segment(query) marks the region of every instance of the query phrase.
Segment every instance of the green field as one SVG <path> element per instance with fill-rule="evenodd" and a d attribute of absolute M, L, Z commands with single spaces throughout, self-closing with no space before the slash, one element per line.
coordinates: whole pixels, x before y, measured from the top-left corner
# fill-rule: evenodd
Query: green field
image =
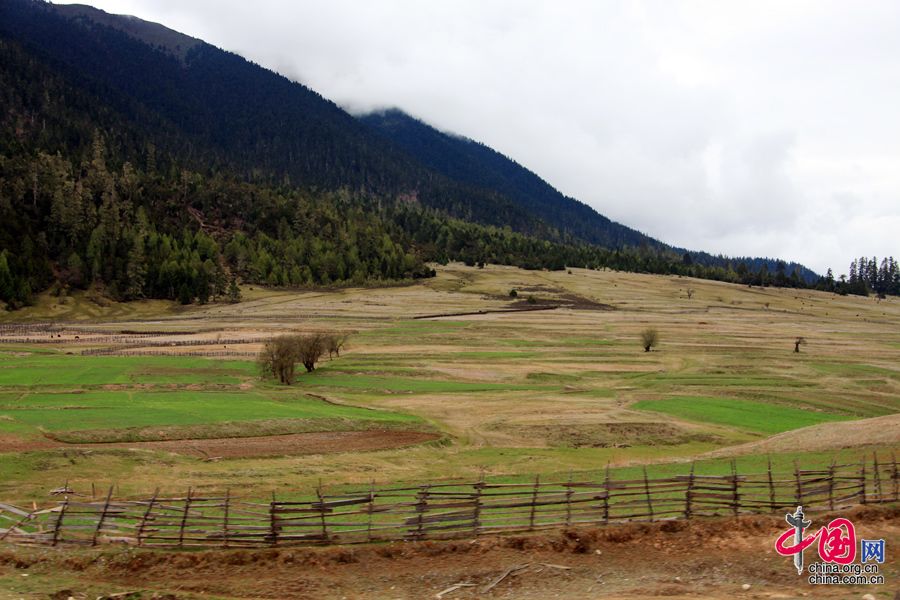
<path fill-rule="evenodd" d="M 309 397 L 258 392 L 236 393 L 179 391 L 175 392 L 90 392 L 79 394 L 27 394 L 23 398 L 0 404 L 0 432 L 6 423 L 22 424 L 52 432 L 60 431 L 141 427 L 157 425 L 189 425 L 265 419 L 307 419 L 330 418 L 405 421 L 416 421 L 414 417 L 392 413 L 329 404 Z"/>
<path fill-rule="evenodd" d="M 293 425 L 283 431 L 319 431 L 326 428 L 355 429 L 354 422 L 422 425 L 422 419 L 408 414 L 335 404 L 307 395 L 303 391 L 264 383 L 257 377 L 255 363 L 248 361 L 219 361 L 202 358 L 180 357 L 101 357 L 48 354 L 16 355 L 0 355 L 0 381 L 6 391 L 0 393 L 0 432 L 47 436 L 62 440 L 83 441 L 91 438 L 76 432 L 99 432 L 96 441 L 119 441 L 133 439 L 135 428 L 162 428 L 167 431 L 190 426 L 195 435 L 203 431 L 196 426 L 246 422 L 247 435 L 256 435 L 260 429 L 254 423 L 266 422 L 270 431 L 274 420 L 285 420 Z M 141 439 L 154 439 L 148 432 L 142 432 Z M 240 435 L 240 427 L 230 429 Z"/>
<path fill-rule="evenodd" d="M 18 387 L 30 388 L 70 386 L 93 386 L 146 383 L 167 384 L 171 383 L 234 384 L 256 377 L 256 367 L 251 361 L 214 361 L 203 358 L 151 356 L 137 358 L 108 356 L 86 357 L 46 352 L 32 352 L 25 356 L 0 352 L 0 384 L 3 388 Z"/>
<path fill-rule="evenodd" d="M 767 403 L 729 398 L 695 397 L 673 397 L 663 400 L 646 400 L 635 403 L 632 408 L 663 413 L 687 420 L 722 425 L 764 434 L 773 434 L 827 422 L 847 420 L 849 416 L 813 411 Z"/>

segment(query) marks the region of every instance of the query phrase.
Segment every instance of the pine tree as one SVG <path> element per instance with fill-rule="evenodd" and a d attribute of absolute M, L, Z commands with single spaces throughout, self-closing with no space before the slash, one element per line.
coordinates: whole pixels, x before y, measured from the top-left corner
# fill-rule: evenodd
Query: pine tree
<path fill-rule="evenodd" d="M 7 256 L 8 254 L 5 250 L 0 252 L 0 300 L 7 302 L 15 299 L 16 286 L 9 266 Z"/>
<path fill-rule="evenodd" d="M 144 237 L 139 233 L 134 236 L 132 246 L 128 256 L 126 275 L 127 281 L 127 287 L 125 293 L 126 298 L 131 299 L 135 299 L 144 297 L 144 290 L 146 282 L 147 267 L 146 263 Z"/>
<path fill-rule="evenodd" d="M 241 301 L 242 297 L 241 291 L 237 283 L 236 279 L 232 277 L 228 285 L 228 296 L 229 302 L 233 303 L 237 303 Z"/>

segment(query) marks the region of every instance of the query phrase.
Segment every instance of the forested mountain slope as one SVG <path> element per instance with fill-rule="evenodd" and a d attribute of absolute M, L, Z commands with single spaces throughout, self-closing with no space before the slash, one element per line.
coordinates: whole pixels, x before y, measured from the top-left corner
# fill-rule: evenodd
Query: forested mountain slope
<path fill-rule="evenodd" d="M 699 253 L 685 254 L 602 217 L 585 205 L 565 197 L 530 172 L 487 147 L 434 132 L 425 124 L 413 122 L 415 136 L 431 137 L 441 148 L 428 153 L 419 142 L 401 139 L 370 120 L 360 121 L 313 91 L 234 55 L 159 25 L 78 6 L 58 7 L 34 0 L 2 0 L 0 14 L 0 301 L 13 308 L 29 302 L 33 293 L 51 286 L 61 293 L 71 287 L 99 286 L 115 299 L 158 297 L 200 302 L 227 294 L 235 280 L 281 285 L 313 285 L 428 276 L 427 261 L 495 262 L 532 268 L 599 267 L 739 280 L 736 262 Z"/>
<path fill-rule="evenodd" d="M 362 115 L 360 120 L 432 169 L 451 178 L 471 185 L 495 190 L 512 199 L 528 211 L 577 239 L 612 248 L 645 244 L 655 247 L 666 247 L 662 243 L 628 227 L 612 221 L 585 204 L 565 196 L 537 175 L 509 158 L 485 145 L 467 138 L 444 133 L 396 109 Z"/>
<path fill-rule="evenodd" d="M 748 272 L 758 273 L 763 264 L 774 274 L 779 270 L 779 261 L 775 259 L 751 258 L 728 258 L 670 246 L 622 224 L 612 221 L 584 203 L 564 195 L 536 174 L 488 146 L 465 137 L 443 132 L 397 109 L 389 109 L 359 116 L 361 121 L 430 168 L 453 179 L 475 186 L 496 190 L 515 201 L 520 206 L 563 232 L 568 237 L 609 248 L 643 247 L 677 253 L 683 258 L 685 253 L 689 254 L 689 262 L 711 267 L 736 267 L 743 262 Z M 800 279 L 808 284 L 815 281 L 818 275 L 799 264 L 786 262 L 782 268 L 789 276 L 796 270 Z"/>

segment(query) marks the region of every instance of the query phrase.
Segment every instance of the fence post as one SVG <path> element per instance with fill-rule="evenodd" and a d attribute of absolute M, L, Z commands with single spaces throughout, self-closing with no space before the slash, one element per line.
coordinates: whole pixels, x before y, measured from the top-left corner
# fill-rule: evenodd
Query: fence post
<path fill-rule="evenodd" d="M 180 526 L 179 531 L 179 537 L 178 546 L 181 547 L 183 546 L 183 540 L 188 517 L 189 510 L 192 496 L 192 489 L 193 488 L 189 487 L 187 495 L 184 502 L 184 509 Z"/>
<path fill-rule="evenodd" d="M 321 537 L 323 543 L 328 543 L 329 538 L 327 529 L 326 512 L 324 497 L 322 491 L 321 481 L 320 481 L 316 491 L 320 507 Z"/>
<path fill-rule="evenodd" d="M 770 511 L 774 512 L 777 508 L 775 490 L 772 471 L 771 457 L 767 455 L 767 469 L 768 481 L 770 504 Z"/>
<path fill-rule="evenodd" d="M 572 483 L 572 473 L 570 470 L 568 481 L 566 484 L 566 525 L 567 527 L 571 526 L 571 497 L 573 493 L 571 485 Z"/>
<path fill-rule="evenodd" d="M 159 494 L 159 488 L 158 486 L 149 502 L 146 510 L 137 528 L 137 545 L 141 547 L 143 540 L 143 535 L 146 524 L 152 512 L 153 506 Z"/>
<path fill-rule="evenodd" d="M 227 548 L 229 544 L 229 531 L 228 527 L 230 503 L 230 489 L 226 489 L 225 497 L 224 501 L 223 522 L 223 547 Z"/>
<path fill-rule="evenodd" d="M 533 530 L 535 525 L 535 516 L 536 506 L 538 494 L 540 483 L 540 476 L 536 474 L 532 495 L 529 520 L 529 530 Z"/>
<path fill-rule="evenodd" d="M 684 515 L 686 519 L 691 518 L 692 512 L 692 498 L 694 482 L 695 466 L 695 461 L 692 461 L 685 498 L 685 508 Z"/>
<path fill-rule="evenodd" d="M 874 483 L 876 502 L 880 502 L 882 499 L 882 492 L 881 479 L 879 465 L 877 456 L 877 452 L 873 451 L 873 465 Z"/>
<path fill-rule="evenodd" d="M 731 463 L 732 479 L 732 497 L 733 513 L 736 517 L 739 513 L 740 507 L 739 485 L 739 481 L 736 469 L 736 461 L 733 459 Z"/>
<path fill-rule="evenodd" d="M 427 484 L 420 487 L 420 490 L 417 494 L 417 501 L 416 505 L 417 517 L 417 526 L 415 536 L 418 539 L 423 539 L 425 535 L 424 526 L 424 518 L 427 506 L 430 485 Z"/>
<path fill-rule="evenodd" d="M 604 525 L 608 525 L 609 521 L 611 488 L 610 481 L 610 466 L 607 462 L 604 481 L 604 490 L 605 492 L 603 500 L 604 500 L 603 507 L 603 521 Z"/>
<path fill-rule="evenodd" d="M 99 518 L 92 540 L 92 546 L 96 546 L 98 538 L 105 521 L 109 507 L 110 502 L 114 487 L 110 486 L 104 505 L 103 509 Z"/>
<path fill-rule="evenodd" d="M 833 456 L 829 469 L 828 502 L 829 500 L 829 510 L 834 510 L 834 494 L 835 478 L 836 460 Z"/>
<path fill-rule="evenodd" d="M 896 456 L 893 450 L 891 454 L 892 460 L 892 470 L 893 492 L 893 498 L 895 501 L 900 500 L 900 480 L 898 480 L 898 470 Z"/>
<path fill-rule="evenodd" d="M 370 542 L 372 541 L 372 529 L 373 523 L 374 503 L 375 494 L 374 485 L 374 479 L 370 482 L 369 500 L 368 505 L 367 534 L 367 541 Z"/>
<path fill-rule="evenodd" d="M 480 525 L 481 497 L 483 493 L 484 481 L 484 473 L 482 470 L 481 478 L 475 485 L 476 492 L 475 493 L 475 504 L 473 510 L 473 528 L 472 535 L 477 537 L 479 533 Z"/>
<path fill-rule="evenodd" d="M 52 546 L 56 546 L 59 541 L 61 541 L 61 530 L 65 514 L 68 507 L 69 501 L 68 495 L 65 495 L 58 517 L 54 526 L 54 529 L 52 541 Z"/>
<path fill-rule="evenodd" d="M 275 490 L 273 490 L 269 510 L 269 537 L 271 546 L 277 546 L 278 529 L 277 522 L 277 511 L 276 504 L 277 506 Z M 322 498 L 320 494 L 318 494 L 318 487 L 317 490 L 317 494 L 320 506 L 320 511 L 322 508 Z"/>
<path fill-rule="evenodd" d="M 643 466 L 643 472 L 644 484 L 646 496 L 646 500 L 648 508 L 650 522 L 654 522 L 654 513 L 652 505 L 651 494 L 649 484 L 648 476 L 646 466 Z"/>
<path fill-rule="evenodd" d="M 796 504 L 801 507 L 803 503 L 803 494 L 801 476 L 798 464 L 796 460 L 794 462 L 794 470 L 796 482 Z"/>
<path fill-rule="evenodd" d="M 867 479 L 866 470 L 866 458 L 864 454 L 861 459 L 860 472 L 860 476 L 859 474 L 861 488 L 860 495 L 860 503 L 863 505 L 867 504 L 866 479 Z"/>

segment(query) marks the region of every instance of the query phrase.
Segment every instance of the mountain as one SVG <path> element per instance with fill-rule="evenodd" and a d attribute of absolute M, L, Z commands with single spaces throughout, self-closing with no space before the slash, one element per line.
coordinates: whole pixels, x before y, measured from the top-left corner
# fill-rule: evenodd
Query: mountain
<path fill-rule="evenodd" d="M 603 217 L 585 205 L 559 193 L 533 173 L 483 145 L 437 131 L 396 111 L 357 119 L 315 91 L 204 42 L 156 24 L 79 5 L 57 6 L 34 0 L 2 0 L 0 8 L 0 298 L 11 308 L 26 303 L 36 289 L 99 286 L 115 298 L 163 297 L 189 302 L 223 295 L 228 280 L 292 286 L 427 276 L 426 261 L 494 262 L 531 268 L 602 267 L 740 281 L 735 262 L 701 253 L 688 254 Z"/>
<path fill-rule="evenodd" d="M 514 229 L 549 239 L 560 239 L 553 229 L 494 190 L 476 189 L 432 171 L 382 139 L 341 108 L 310 89 L 232 54 L 158 25 L 85 7 L 56 6 L 30 0 L 5 0 L 0 7 L 0 35 L 21 45 L 23 49 L 65 78 L 73 86 L 96 97 L 106 107 L 130 121 L 147 143 L 195 170 L 226 170 L 249 180 L 332 189 L 341 187 L 393 197 L 413 198 L 425 205 L 465 219 Z"/>
<path fill-rule="evenodd" d="M 171 29 L 159 24 L 150 22 L 128 15 L 113 15 L 87 5 L 72 4 L 54 5 L 55 12 L 90 27 L 94 24 L 100 24 L 123 32 L 162 52 L 170 54 L 185 62 L 189 51 L 203 43 L 202 41 Z"/>
<path fill-rule="evenodd" d="M 465 137 L 441 131 L 395 108 L 359 115 L 360 121 L 433 170 L 455 180 L 477 187 L 498 191 L 521 207 L 562 232 L 567 239 L 574 239 L 608 248 L 644 247 L 677 253 L 683 260 L 688 253 L 690 262 L 712 267 L 738 266 L 742 263 L 756 274 L 764 263 L 769 271 L 776 273 L 779 269 L 779 259 L 742 257 L 731 258 L 670 246 L 629 227 L 610 220 L 586 204 L 564 195 L 539 176 L 510 158 L 483 144 Z M 797 270 L 800 278 L 807 283 L 816 282 L 818 275 L 804 266 L 794 262 L 786 262 L 780 269 L 790 274 Z"/>
<path fill-rule="evenodd" d="M 563 232 L 568 237 L 610 248 L 646 245 L 659 248 L 667 247 L 660 242 L 635 230 L 610 220 L 587 205 L 561 193 L 533 172 L 486 145 L 464 137 L 442 132 L 396 108 L 360 116 L 360 121 L 413 156 L 431 169 L 448 177 L 475 187 L 495 190 L 514 201 L 519 206 Z"/>

